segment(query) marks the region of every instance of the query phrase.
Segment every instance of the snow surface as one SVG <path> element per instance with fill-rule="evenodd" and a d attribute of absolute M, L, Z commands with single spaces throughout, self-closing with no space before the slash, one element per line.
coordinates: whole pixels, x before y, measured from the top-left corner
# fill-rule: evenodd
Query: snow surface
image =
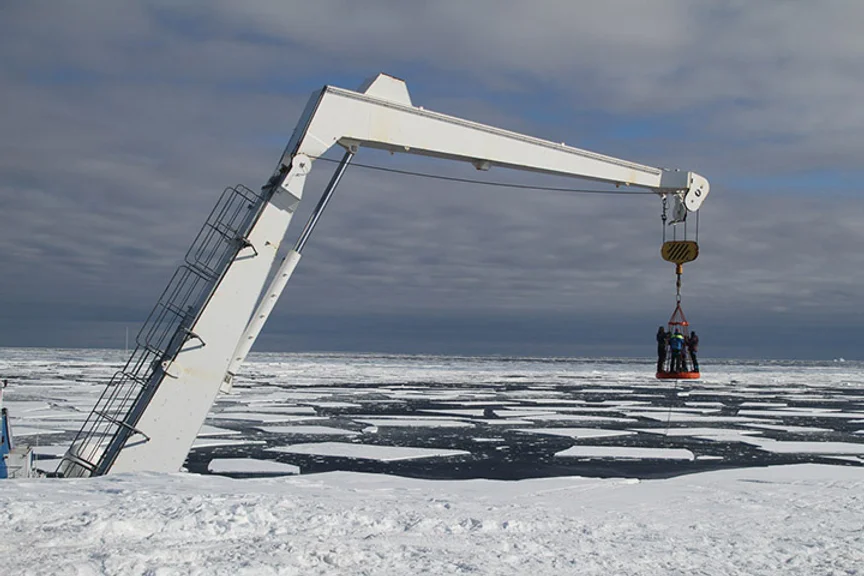
<path fill-rule="evenodd" d="M 601 422 L 605 423 L 612 422 L 634 422 L 635 420 L 631 418 L 625 418 L 609 416 L 574 414 L 543 414 L 545 415 L 532 416 L 528 417 L 529 420 L 536 421 L 561 421 L 584 422 Z"/>
<path fill-rule="evenodd" d="M 740 416 L 716 416 L 677 412 L 665 413 L 661 411 L 651 412 L 626 412 L 627 416 L 634 418 L 644 418 L 666 422 L 683 422 L 706 423 L 714 423 L 743 422 L 758 421 L 758 419 Z"/>
<path fill-rule="evenodd" d="M 677 436 L 721 437 L 725 438 L 746 435 L 754 435 L 761 434 L 762 431 L 738 429 L 695 427 L 691 428 L 670 428 L 666 429 L 650 428 L 644 428 L 634 429 L 640 432 L 652 434 L 659 434 L 672 437 Z"/>
<path fill-rule="evenodd" d="M 377 427 L 409 427 L 450 428 L 470 428 L 475 425 L 465 421 L 430 418 L 416 419 L 375 418 L 369 419 L 365 418 L 361 419 L 354 418 L 355 421 Z"/>
<path fill-rule="evenodd" d="M 484 414 L 484 409 L 424 409 L 417 411 L 421 413 L 443 414 L 455 416 L 476 417 L 482 417 Z M 535 411 L 534 414 L 539 414 L 540 412 Z M 496 413 L 500 410 L 496 408 Z"/>
<path fill-rule="evenodd" d="M 241 434 L 239 433 L 241 432 L 233 430 L 219 427 L 211 426 L 206 424 L 201 427 L 198 433 L 198 437 L 218 436 L 235 435 Z"/>
<path fill-rule="evenodd" d="M 864 443 L 830 442 L 781 441 L 765 438 L 744 437 L 741 441 L 758 446 L 760 449 L 775 453 L 800 453 L 827 454 L 845 454 L 849 455 L 860 454 L 864 455 Z M 864 504 L 861 509 L 864 510 Z"/>
<path fill-rule="evenodd" d="M 861 496 L 864 491 L 864 469 L 807 464 L 784 467 L 728 470 L 654 481 L 586 479 L 569 477 L 507 482 L 486 480 L 433 481 L 344 472 L 247 480 L 185 474 L 118 475 L 88 480 L 18 480 L 5 482 L 0 497 L 0 545 L 4 574 L 246 575 L 406 575 L 410 574 L 545 575 L 783 575 L 861 574 L 864 560 Z"/>
<path fill-rule="evenodd" d="M 299 474 L 301 469 L 297 466 L 266 460 L 262 460 L 247 458 L 218 458 L 210 461 L 208 465 L 208 470 L 215 473 L 232 473 L 285 474 Z"/>
<path fill-rule="evenodd" d="M 231 420 L 262 423 L 281 423 L 299 421 L 307 421 L 322 420 L 327 418 L 312 415 L 294 414 L 254 413 L 256 412 L 240 413 L 232 413 L 227 412 L 223 413 L 213 413 L 213 419 Z"/>
<path fill-rule="evenodd" d="M 343 467 L 434 467 L 439 471 L 487 461 L 504 468 L 517 456 L 546 467 L 543 472 L 614 470 L 690 471 L 705 467 L 812 460 L 824 463 L 723 470 L 651 481 L 565 477 L 510 481 L 419 480 L 347 471 L 245 480 L 190 474 L 113 476 L 88 480 L 5 481 L 0 492 L 0 574 L 460 574 L 673 574 L 677 575 L 764 574 L 864 574 L 864 443 L 859 424 L 864 423 L 864 365 L 858 363 L 706 362 L 705 379 L 676 386 L 651 380 L 651 361 L 558 359 L 454 358 L 310 354 L 254 354 L 235 382 L 235 392 L 218 400 L 193 451 L 201 470 L 243 475 L 296 473 L 292 459 L 312 467 L 323 461 Z M 66 443 L 59 434 L 46 437 L 38 466 L 50 469 L 122 360 L 116 351 L 0 350 L 0 374 L 11 377 L 8 399 L 16 437 L 42 444 L 41 436 L 24 436 L 28 430 L 67 430 Z M 324 442 L 288 445 L 292 439 L 261 438 L 260 432 L 358 428 L 371 421 L 383 427 L 379 435 L 355 435 L 354 441 L 412 444 L 398 446 Z M 483 419 L 486 406 L 509 418 Z M 467 426 L 443 428 L 442 421 Z"/>
<path fill-rule="evenodd" d="M 237 446 L 252 445 L 263 445 L 264 441 L 250 440 L 218 439 L 220 438 L 203 437 L 205 438 L 197 438 L 193 444 L 193 448 L 195 448 Z"/>
<path fill-rule="evenodd" d="M 814 427 L 783 425 L 752 423 L 746 423 L 745 425 L 752 428 L 758 428 L 770 430 L 777 430 L 792 433 L 818 433 L 831 432 L 830 429 Z"/>
<path fill-rule="evenodd" d="M 790 417 L 845 418 L 853 419 L 864 416 L 864 413 L 856 412 L 846 412 L 840 413 L 826 410 L 812 409 L 804 410 L 803 409 L 789 409 L 767 410 L 740 410 L 738 413 L 743 416 L 773 416 Z"/>
<path fill-rule="evenodd" d="M 57 456 L 61 456 L 65 453 L 68 448 L 68 444 L 64 443 L 65 444 L 59 445 L 36 446 L 32 447 L 34 454 L 38 455 Z"/>
<path fill-rule="evenodd" d="M 522 428 L 515 431 L 532 434 L 541 434 L 559 436 L 574 438 L 596 438 L 625 436 L 634 434 L 634 432 L 622 430 L 611 430 L 595 428 L 571 428 L 564 427 L 560 428 Z"/>
<path fill-rule="evenodd" d="M 63 434 L 66 430 L 59 430 L 22 426 L 15 426 L 14 431 L 14 437 L 28 437 L 46 435 Z"/>
<path fill-rule="evenodd" d="M 284 427 L 259 427 L 258 429 L 264 432 L 291 435 L 314 435 L 331 436 L 335 435 L 352 436 L 358 435 L 360 433 L 355 431 L 325 426 L 286 426 Z"/>
<path fill-rule="evenodd" d="M 685 460 L 694 460 L 694 455 L 690 450 L 669 448 L 647 448 L 616 446 L 601 446 L 577 445 L 557 453 L 555 457 L 570 457 L 612 459 L 662 459 Z"/>

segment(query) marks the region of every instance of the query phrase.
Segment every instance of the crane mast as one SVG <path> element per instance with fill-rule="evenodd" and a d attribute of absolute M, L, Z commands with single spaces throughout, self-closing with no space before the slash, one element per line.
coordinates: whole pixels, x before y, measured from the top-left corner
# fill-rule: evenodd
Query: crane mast
<path fill-rule="evenodd" d="M 501 167 L 645 188 L 672 199 L 682 209 L 697 211 L 710 190 L 707 180 L 696 173 L 655 168 L 414 107 L 404 81 L 381 73 L 356 91 L 326 86 L 312 94 L 270 180 L 257 192 L 241 186 L 226 189 L 135 341 L 137 346 L 126 365 L 111 380 L 61 462 L 57 473 L 68 478 L 138 471 L 170 472 L 179 470 L 219 392 L 228 390 L 301 258 L 302 251 L 353 156 L 362 147 L 468 162 L 480 170 Z M 275 259 L 303 193 L 306 178 L 315 160 L 338 144 L 345 154 L 295 244 L 278 264 Z"/>

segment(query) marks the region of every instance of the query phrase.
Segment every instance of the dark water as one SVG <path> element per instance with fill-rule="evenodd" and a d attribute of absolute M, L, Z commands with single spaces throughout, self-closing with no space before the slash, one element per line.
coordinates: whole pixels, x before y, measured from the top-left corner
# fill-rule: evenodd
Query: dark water
<path fill-rule="evenodd" d="M 746 387 L 746 393 L 736 394 L 735 381 L 718 394 L 714 387 L 691 382 L 682 385 L 669 382 L 635 386 L 620 382 L 604 383 L 602 376 L 574 377 L 562 390 L 512 374 L 504 381 L 483 386 L 494 393 L 487 402 L 469 406 L 478 409 L 501 409 L 501 402 L 512 402 L 515 395 L 546 390 L 552 391 L 542 404 L 523 398 L 510 409 L 563 410 L 573 406 L 566 401 L 582 401 L 580 415 L 604 417 L 627 418 L 627 413 L 650 407 L 661 409 L 655 418 L 636 417 L 633 422 L 545 420 L 509 425 L 491 424 L 481 416 L 469 418 L 473 428 L 380 427 L 376 433 L 353 437 L 323 438 L 318 435 L 287 435 L 259 430 L 259 425 L 221 420 L 215 414 L 210 423 L 242 432 L 243 438 L 264 442 L 260 445 L 195 449 L 187 460 L 188 470 L 207 474 L 207 463 L 214 458 L 247 458 L 266 459 L 299 466 L 302 474 L 342 470 L 392 474 L 422 478 L 451 479 L 483 478 L 513 480 L 527 478 L 573 475 L 600 477 L 658 478 L 715 469 L 813 462 L 844 466 L 862 466 L 864 460 L 853 455 L 831 456 L 808 452 L 779 454 L 733 439 L 708 439 L 666 434 L 667 430 L 698 427 L 749 429 L 744 422 L 668 422 L 666 417 L 699 403 L 717 403 L 706 416 L 736 417 L 741 409 L 759 411 L 760 404 L 785 403 L 789 409 L 829 409 L 836 413 L 861 413 L 864 387 L 846 383 L 841 387 L 823 386 L 816 389 L 793 387 L 787 393 L 771 387 L 760 393 Z M 366 426 L 353 418 L 375 416 L 442 417 L 428 411 L 457 409 L 453 402 L 411 398 L 397 403 L 380 397 L 380 385 L 342 383 L 333 399 L 350 403 L 363 402 L 362 407 L 316 408 L 316 415 L 328 418 L 315 424 L 362 432 Z M 387 462 L 339 457 L 268 452 L 269 447 L 320 441 L 331 441 L 469 451 L 470 455 Z M 864 436 L 854 433 L 864 428 L 859 418 L 838 418 L 817 414 L 756 417 L 771 425 L 820 428 L 825 431 L 801 432 L 761 429 L 759 436 L 780 441 L 861 444 L 860 454 L 864 454 Z M 607 459 L 554 456 L 575 445 L 678 449 L 691 450 L 695 460 L 651 459 Z M 639 433 L 623 436 L 581 439 L 523 432 L 519 429 L 558 427 L 599 428 L 606 430 L 652 429 L 659 433 Z M 411 390 L 422 389 L 438 394 L 449 389 L 457 395 L 471 388 L 469 383 L 411 382 Z M 634 400 L 634 393 L 646 406 L 615 405 Z M 606 393 L 598 383 L 610 387 Z M 759 370 L 771 369 L 763 363 Z"/>
<path fill-rule="evenodd" d="M 493 478 L 511 480 L 565 475 L 658 478 L 715 469 L 813 462 L 841 466 L 864 466 L 864 420 L 864 363 L 704 360 L 702 381 L 679 383 L 653 380 L 653 365 L 649 359 L 572 359 L 480 358 L 322 354 L 290 355 L 256 354 L 245 367 L 234 395 L 221 399 L 214 408 L 207 424 L 241 433 L 227 438 L 258 443 L 192 449 L 185 466 L 192 472 L 207 474 L 209 461 L 219 458 L 251 458 L 297 465 L 303 474 L 340 470 L 357 471 L 437 479 Z M 17 401 L 46 401 L 57 409 L 88 410 L 122 359 L 120 352 L 48 351 L 8 353 L 0 359 L 0 376 L 12 379 Z M 466 451 L 466 455 L 390 461 L 275 452 L 268 449 L 318 441 Z M 700 438 L 674 433 L 687 428 L 713 428 L 755 431 L 748 419 L 780 427 L 808 427 L 819 431 L 759 429 L 756 438 L 824 444 L 826 453 L 845 443 L 844 454 L 821 454 L 812 444 L 783 454 L 732 438 Z M 689 450 L 695 459 L 564 457 L 555 455 L 574 446 L 679 449 Z M 320 420 L 265 424 L 254 419 L 255 402 L 265 398 L 287 408 L 304 408 Z M 471 427 L 379 427 L 373 431 L 361 419 L 396 415 L 416 419 L 446 418 L 471 423 Z M 593 438 L 575 438 L 524 432 L 535 428 L 587 428 L 628 431 L 629 435 Z M 272 428 L 292 425 L 323 426 L 357 432 L 354 437 L 279 433 Z M 512 410 L 548 411 L 559 415 L 544 419 L 484 418 L 484 408 L 506 417 L 503 405 Z M 683 410 L 705 409 L 703 421 L 677 421 Z M 53 445 L 67 445 L 75 435 L 72 430 L 49 438 Z M 251 412 L 250 420 L 224 419 L 219 415 L 240 410 Z M 567 420 L 568 414 L 631 420 Z M 462 408 L 478 410 L 474 415 L 453 415 L 442 412 Z M 76 402 L 69 401 L 70 394 L 80 394 Z"/>

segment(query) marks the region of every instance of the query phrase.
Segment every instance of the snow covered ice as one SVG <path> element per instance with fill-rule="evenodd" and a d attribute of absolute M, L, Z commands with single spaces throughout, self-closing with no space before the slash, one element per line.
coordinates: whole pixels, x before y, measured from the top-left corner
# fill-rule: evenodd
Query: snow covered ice
<path fill-rule="evenodd" d="M 705 379 L 682 388 L 653 381 L 650 361 L 253 354 L 234 393 L 219 400 L 186 463 L 192 473 L 119 475 L 85 480 L 15 480 L 2 483 L 0 537 L 4 574 L 629 574 L 862 574 L 864 569 L 864 377 L 861 363 L 768 363 L 704 362 Z M 15 430 L 23 429 L 46 469 L 53 466 L 123 356 L 113 351 L 0 350 L 0 375 L 11 379 L 6 398 Z"/>
<path fill-rule="evenodd" d="M 488 480 L 438 481 L 346 472 L 268 479 L 236 480 L 217 476 L 137 474 L 68 481 L 10 481 L 2 491 L 3 522 L 0 531 L 5 574 L 420 574 L 782 574 L 860 574 L 864 561 L 863 469 L 805 464 L 781 467 L 728 470 L 649 481 L 561 477 L 513 482 Z"/>

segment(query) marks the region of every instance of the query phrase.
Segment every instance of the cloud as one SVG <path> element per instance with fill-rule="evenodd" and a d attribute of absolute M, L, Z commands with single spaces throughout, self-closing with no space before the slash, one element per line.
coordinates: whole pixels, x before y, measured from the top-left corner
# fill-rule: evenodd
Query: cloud
<path fill-rule="evenodd" d="M 686 141 L 719 139 L 745 146 L 747 153 L 785 158 L 784 168 L 798 170 L 832 168 L 850 160 L 849 149 L 864 131 L 864 114 L 857 102 L 864 86 L 864 42 L 856 24 L 864 18 L 864 5 L 845 2 L 826 2 L 817 11 L 805 3 L 773 2 L 696 3 L 677 0 L 656 1 L 623 0 L 586 4 L 552 0 L 536 3 L 508 0 L 480 0 L 468 4 L 364 2 L 362 6 L 348 0 L 323 0 L 312 4 L 266 0 L 239 3 L 220 1 L 203 16 L 223 27 L 234 26 L 282 43 L 286 51 L 300 56 L 302 70 L 315 60 L 345 70 L 386 65 L 408 70 L 419 65 L 432 71 L 449 86 L 476 82 L 490 90 L 533 94 L 548 90 L 577 109 L 588 112 L 600 109 L 625 115 L 680 114 L 689 133 L 674 135 Z"/>
<path fill-rule="evenodd" d="M 863 203 L 857 196 L 859 143 L 864 135 L 864 115 L 859 105 L 863 43 L 856 27 L 864 6 L 827 2 L 816 12 L 799 3 L 606 2 L 583 5 L 567 2 L 396 3 L 325 0 L 309 3 L 254 0 L 246 2 L 17 3 L 3 9 L 0 32 L 0 83 L 5 103 L 0 109 L 0 197 L 4 223 L 0 230 L 4 283 L 0 307 L 31 310 L 40 328 L 80 320 L 81 310 L 116 332 L 120 310 L 149 310 L 224 186 L 238 183 L 256 187 L 268 177 L 311 90 L 328 81 L 351 89 L 380 69 L 406 77 L 417 105 L 646 163 L 700 171 L 715 185 L 701 216 L 702 257 L 684 273 L 685 301 L 696 316 L 717 326 L 846 318 L 861 307 Z M 435 318 L 606 318 L 637 323 L 669 315 L 674 281 L 671 266 L 659 260 L 659 200 L 649 196 L 604 198 L 472 186 L 383 174 L 354 167 L 348 173 L 308 246 L 289 291 L 306 314 L 363 314 Z M 583 183 L 498 170 L 480 175 L 467 166 L 363 151 L 357 161 L 457 176 L 565 186 Z M 292 241 L 328 177 L 332 165 L 318 162 L 290 237 Z M 14 343 L 28 324 L 7 311 L 3 343 Z M 295 312 L 281 306 L 269 329 L 279 334 Z M 500 325 L 478 319 L 493 340 Z"/>

